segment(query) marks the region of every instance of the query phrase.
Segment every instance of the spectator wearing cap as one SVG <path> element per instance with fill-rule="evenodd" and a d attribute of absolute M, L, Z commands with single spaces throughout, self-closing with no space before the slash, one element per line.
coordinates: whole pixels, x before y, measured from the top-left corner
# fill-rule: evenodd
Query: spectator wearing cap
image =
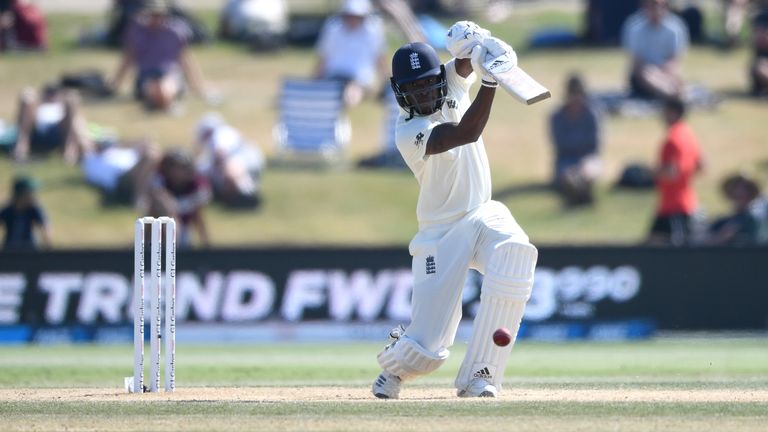
<path fill-rule="evenodd" d="M 135 66 L 137 70 L 134 86 L 134 96 L 145 103 L 146 108 L 168 110 L 181 95 L 186 83 L 197 94 L 211 101 L 217 98 L 214 92 L 206 88 L 202 73 L 188 48 L 188 44 L 192 35 L 191 28 L 181 20 L 170 15 L 167 0 L 148 0 L 145 4 L 143 11 L 133 20 L 126 30 L 122 57 L 117 70 L 109 85 L 113 92 L 117 90 L 130 67 Z"/>
<path fill-rule="evenodd" d="M 593 203 L 593 185 L 600 173 L 600 165 L 599 153 L 601 141 L 601 118 L 598 111 L 591 104 L 584 84 L 580 76 L 573 74 L 566 81 L 566 100 L 550 117 L 550 136 L 555 152 L 553 184 L 562 195 L 566 205 L 577 205 Z"/>
<path fill-rule="evenodd" d="M 37 186 L 33 179 L 24 176 L 15 178 L 12 186 L 10 202 L 4 208 L 0 209 L 0 223 L 5 229 L 5 235 L 3 243 L 3 250 L 32 250 L 37 249 L 38 244 L 35 238 L 35 228 L 39 233 L 40 241 L 45 248 L 51 248 L 51 237 L 49 224 L 42 207 L 38 204 L 35 192 Z"/>
<path fill-rule="evenodd" d="M 219 114 L 209 113 L 199 121 L 195 135 L 196 145 L 198 149 L 198 167 L 201 173 L 206 176 L 211 183 L 215 199 L 230 208 L 255 208 L 259 206 L 261 201 L 260 179 L 264 164 L 264 158 L 259 148 L 247 141 L 237 129 L 227 123 Z"/>
<path fill-rule="evenodd" d="M 689 37 L 687 28 L 682 20 L 669 11 L 667 0 L 644 0 L 641 9 L 626 19 L 622 31 L 622 45 L 630 57 L 630 65 L 629 82 L 631 95 L 635 97 L 648 98 L 661 98 L 680 97 L 684 89 L 684 82 L 680 68 L 680 59 L 689 46 Z"/>
<path fill-rule="evenodd" d="M 157 174 L 149 187 L 147 200 L 150 204 L 150 214 L 154 216 L 169 216 L 174 218 L 178 225 L 178 243 L 180 247 L 191 246 L 191 229 L 197 232 L 199 242 L 206 247 L 210 244 L 207 227 L 204 216 L 204 209 L 210 202 L 212 194 L 210 186 L 206 178 L 197 171 L 191 155 L 184 151 L 172 149 L 166 152 L 160 160 Z"/>
<path fill-rule="evenodd" d="M 740 174 L 736 174 L 725 179 L 721 186 L 721 191 L 730 204 L 732 209 L 731 213 L 718 219 L 712 223 L 709 229 L 709 243 L 715 245 L 745 245 L 757 243 L 761 223 L 753 210 L 760 196 L 760 190 L 758 184 L 747 176 Z"/>
<path fill-rule="evenodd" d="M 345 0 L 337 14 L 328 20 L 321 31 L 317 47 L 318 58 L 315 70 L 315 78 L 343 80 L 346 84 L 344 98 L 347 106 L 354 106 L 360 103 L 366 94 L 376 94 L 379 77 L 386 75 L 387 64 L 384 28 L 380 18 L 373 14 L 374 10 L 370 0 Z"/>
<path fill-rule="evenodd" d="M 755 96 L 768 96 L 768 6 L 755 16 L 753 20 L 753 33 L 752 37 L 753 59 L 750 68 L 750 72 L 752 84 L 751 94 Z"/>
<path fill-rule="evenodd" d="M 648 239 L 648 244 L 655 244 L 679 246 L 690 244 L 692 232 L 692 217 L 698 206 L 698 199 L 693 186 L 693 178 L 702 168 L 703 164 L 698 141 L 692 130 L 685 121 L 686 108 L 683 102 L 678 99 L 669 99 L 664 102 L 662 118 L 667 129 L 666 136 L 659 152 L 659 159 L 655 172 L 656 187 L 658 194 L 658 206 Z"/>

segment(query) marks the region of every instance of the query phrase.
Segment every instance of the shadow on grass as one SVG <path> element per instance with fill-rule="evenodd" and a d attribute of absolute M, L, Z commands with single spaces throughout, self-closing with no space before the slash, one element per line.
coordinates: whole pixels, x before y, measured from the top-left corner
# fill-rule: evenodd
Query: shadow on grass
<path fill-rule="evenodd" d="M 495 190 L 492 194 L 495 200 L 504 200 L 508 198 L 517 197 L 523 195 L 532 195 L 546 193 L 556 193 L 556 192 L 550 183 L 534 182 L 530 182 L 528 183 L 518 184 L 506 186 L 500 189 Z"/>

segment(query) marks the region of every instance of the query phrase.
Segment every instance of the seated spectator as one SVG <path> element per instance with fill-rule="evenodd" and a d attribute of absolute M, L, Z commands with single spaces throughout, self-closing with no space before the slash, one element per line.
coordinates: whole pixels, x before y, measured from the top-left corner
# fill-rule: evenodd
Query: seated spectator
<path fill-rule="evenodd" d="M 159 154 L 155 146 L 148 141 L 140 141 L 135 143 L 127 142 L 114 143 L 110 145 L 100 145 L 84 148 L 81 169 L 87 182 L 101 191 L 103 204 L 122 204 L 133 205 L 139 213 L 148 213 L 148 203 L 140 201 L 139 193 L 148 189 L 153 175 L 157 170 L 159 159 Z"/>
<path fill-rule="evenodd" d="M 658 164 L 655 171 L 658 196 L 658 206 L 648 239 L 649 244 L 681 246 L 691 243 L 692 229 L 692 217 L 698 206 L 698 200 L 693 187 L 693 176 L 702 169 L 703 164 L 698 141 L 691 129 L 685 121 L 686 107 L 680 99 L 667 99 L 664 104 L 662 118 L 667 128 L 667 133 L 660 151 Z"/>
<path fill-rule="evenodd" d="M 756 15 L 767 9 L 768 9 L 768 0 L 721 0 L 721 11 L 722 47 L 728 49 L 739 45 L 741 36 L 743 32 L 744 24 L 749 16 Z"/>
<path fill-rule="evenodd" d="M 150 109 L 168 110 L 181 95 L 186 84 L 199 95 L 214 103 L 218 96 L 206 88 L 201 72 L 188 49 L 188 43 L 191 36 L 191 30 L 184 22 L 171 16 L 167 0 L 147 0 L 144 9 L 131 23 L 126 30 L 122 57 L 118 68 L 109 86 L 113 91 L 117 90 L 129 68 L 135 65 L 137 72 L 134 87 L 134 96 Z"/>
<path fill-rule="evenodd" d="M 722 6 L 722 28 L 724 38 L 722 42 L 725 48 L 729 48 L 738 44 L 739 38 L 747 12 L 749 0 L 721 0 Z"/>
<path fill-rule="evenodd" d="M 129 25 L 143 9 L 148 0 L 113 0 L 113 5 L 110 11 L 109 23 L 107 29 L 89 37 L 93 42 L 100 43 L 104 43 L 108 46 L 118 48 L 122 46 L 124 40 L 123 36 L 126 29 Z M 207 42 L 211 37 L 208 31 L 201 22 L 178 6 L 175 1 L 168 0 L 170 14 L 174 17 L 180 19 L 191 29 L 192 33 L 190 43 L 196 43 Z"/>
<path fill-rule="evenodd" d="M 28 0 L 0 0 L 0 52 L 8 50 L 45 50 L 47 46 L 47 25 L 44 17 L 39 9 Z"/>
<path fill-rule="evenodd" d="M 286 0 L 228 0 L 222 10 L 219 23 L 219 35 L 224 39 L 247 43 L 255 48 L 264 49 L 271 49 L 276 48 L 284 44 L 289 25 L 289 15 Z"/>
<path fill-rule="evenodd" d="M 46 85 L 39 96 L 34 89 L 26 89 L 21 93 L 18 111 L 18 135 L 14 150 L 14 157 L 17 162 L 25 162 L 31 154 L 46 154 L 54 150 L 61 149 L 67 162 L 74 165 L 80 158 L 80 149 L 90 146 L 85 121 L 81 112 L 80 99 L 76 92 L 63 90 L 55 85 Z"/>
<path fill-rule="evenodd" d="M 337 79 L 346 82 L 344 99 L 347 106 L 354 106 L 360 103 L 366 95 L 376 94 L 379 88 L 378 76 L 388 76 L 387 65 L 384 29 L 381 20 L 373 14 L 373 8 L 369 0 L 345 0 L 337 15 L 329 19 L 322 29 L 317 47 L 318 58 L 314 76 L 320 79 Z"/>
<path fill-rule="evenodd" d="M 753 207 L 760 196 L 759 186 L 751 179 L 742 175 L 734 175 L 727 178 L 722 184 L 722 192 L 731 205 L 732 212 L 728 215 L 718 219 L 709 227 L 709 243 L 715 245 L 745 245 L 757 243 L 760 226 L 760 222 L 753 211 Z"/>
<path fill-rule="evenodd" d="M 768 96 L 768 9 L 765 9 L 756 16 L 753 21 L 753 33 L 752 44 L 754 55 L 750 70 L 752 85 L 752 94 L 757 97 L 762 96 Z"/>
<path fill-rule="evenodd" d="M 665 98 L 680 97 L 684 89 L 684 82 L 680 69 L 680 60 L 689 43 L 688 31 L 681 19 L 669 12 L 667 0 L 644 0 L 642 8 L 625 21 L 622 31 L 622 45 L 631 58 L 629 83 L 632 96 L 643 98 Z"/>
<path fill-rule="evenodd" d="M 191 246 L 191 229 L 196 229 L 200 244 L 207 247 L 210 243 L 207 229 L 203 213 L 204 207 L 210 202 L 211 196 L 210 186 L 204 176 L 197 172 L 192 158 L 188 153 L 178 150 L 172 150 L 167 152 L 162 156 L 157 173 L 146 192 L 149 204 L 149 214 L 156 217 L 163 216 L 169 216 L 175 218 L 178 228 L 178 243 L 180 247 Z"/>
<path fill-rule="evenodd" d="M 593 202 L 593 185 L 600 172 L 600 161 L 598 153 L 600 148 L 601 134 L 601 119 L 597 110 L 590 104 L 587 92 L 580 77 L 573 74 L 566 83 L 566 102 L 552 114 L 550 120 L 550 134 L 555 152 L 555 162 L 553 183 L 561 194 L 567 206 L 574 205 L 589 204 Z"/>
<path fill-rule="evenodd" d="M 205 116 L 198 124 L 196 135 L 196 143 L 199 149 L 198 167 L 203 174 L 207 176 L 213 188 L 214 197 L 227 207 L 236 208 L 255 208 L 259 206 L 261 201 L 260 178 L 264 165 L 264 159 L 260 149 L 250 143 L 233 127 L 227 124 L 221 116 L 212 113 Z"/>
<path fill-rule="evenodd" d="M 38 203 L 35 195 L 36 183 L 29 177 L 17 177 L 14 181 L 11 192 L 11 201 L 0 210 L 0 223 L 5 229 L 5 235 L 3 243 L 3 250 L 28 250 L 37 249 L 38 245 L 34 233 L 35 228 L 39 231 L 40 239 L 44 248 L 51 248 L 51 237 L 49 224 L 42 208 Z"/>

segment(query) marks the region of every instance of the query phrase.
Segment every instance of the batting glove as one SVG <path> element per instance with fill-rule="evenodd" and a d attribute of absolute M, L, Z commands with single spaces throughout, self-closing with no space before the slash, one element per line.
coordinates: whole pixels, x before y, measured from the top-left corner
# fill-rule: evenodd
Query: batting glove
<path fill-rule="evenodd" d="M 479 26 L 475 23 L 471 21 L 457 21 L 449 30 L 446 39 L 446 47 L 450 54 L 455 58 L 463 59 L 470 58 L 471 52 L 474 47 L 482 43 L 485 38 L 490 37 L 491 32 Z"/>
<path fill-rule="evenodd" d="M 487 87 L 496 87 L 498 84 L 496 80 L 487 71 L 483 66 L 487 58 L 488 54 L 487 48 L 481 45 L 476 45 L 471 52 L 471 63 L 474 70 L 481 78 L 481 85 Z"/>
<path fill-rule="evenodd" d="M 517 66 L 517 54 L 511 46 L 499 38 L 493 37 L 489 37 L 482 40 L 482 44 L 487 50 L 489 58 L 495 58 L 500 56 L 506 54 L 513 66 Z"/>

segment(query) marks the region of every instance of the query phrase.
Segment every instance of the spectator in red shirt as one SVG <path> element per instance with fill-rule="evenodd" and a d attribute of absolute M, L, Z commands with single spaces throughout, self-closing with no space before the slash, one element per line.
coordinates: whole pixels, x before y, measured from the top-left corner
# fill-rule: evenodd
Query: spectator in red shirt
<path fill-rule="evenodd" d="M 0 52 L 11 50 L 47 50 L 47 23 L 40 9 L 29 0 L 0 0 Z"/>
<path fill-rule="evenodd" d="M 171 150 L 164 154 L 159 164 L 158 174 L 149 189 L 150 214 L 154 216 L 169 216 L 174 218 L 178 225 L 178 243 L 180 247 L 190 246 L 190 228 L 194 228 L 197 232 L 200 243 L 206 247 L 210 245 L 208 232 L 203 213 L 204 207 L 211 201 L 212 195 L 211 188 L 205 177 L 196 171 L 193 159 L 190 154 L 177 150 Z"/>
<path fill-rule="evenodd" d="M 691 218 L 697 207 L 697 198 L 692 183 L 693 177 L 702 167 L 700 149 L 694 133 L 684 120 L 686 111 L 684 103 L 678 99 L 670 99 L 665 101 L 662 113 L 663 120 L 667 127 L 667 133 L 660 152 L 659 162 L 655 172 L 659 199 L 656 216 L 649 234 L 648 242 L 652 244 L 663 244 L 679 246 L 690 242 L 691 232 Z"/>

